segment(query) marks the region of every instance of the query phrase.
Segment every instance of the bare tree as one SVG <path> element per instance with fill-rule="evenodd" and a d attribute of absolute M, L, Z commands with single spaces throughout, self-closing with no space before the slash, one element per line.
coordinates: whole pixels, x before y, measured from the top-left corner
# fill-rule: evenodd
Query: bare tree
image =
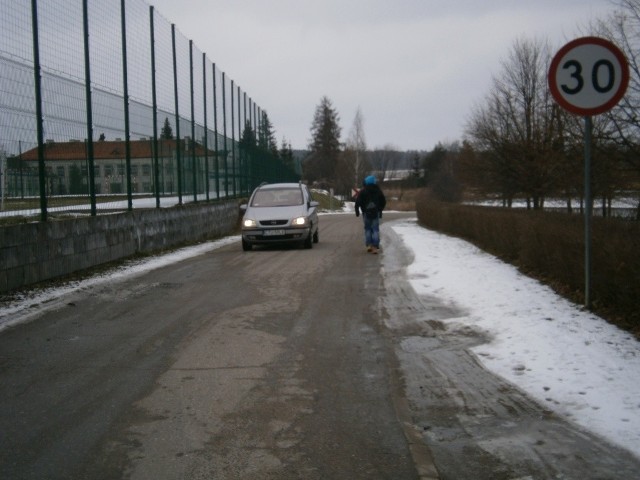
<path fill-rule="evenodd" d="M 616 0 L 617 10 L 607 18 L 597 22 L 591 27 L 597 35 L 607 38 L 615 44 L 625 53 L 630 69 L 630 79 L 628 88 L 625 96 L 605 117 L 610 123 L 610 127 L 602 132 L 609 140 L 622 146 L 623 150 L 620 164 L 622 168 L 622 174 L 627 185 L 637 183 L 640 179 L 640 118 L 638 114 L 640 107 L 640 59 L 637 54 L 640 49 L 640 0 Z M 640 221 L 640 198 L 637 205 L 637 217 Z"/>
<path fill-rule="evenodd" d="M 513 44 L 508 56 L 502 63 L 501 73 L 493 79 L 493 87 L 483 103 L 473 111 L 467 126 L 467 133 L 482 160 L 479 166 L 484 172 L 486 181 L 494 188 L 502 193 L 508 203 L 518 193 L 523 194 L 535 209 L 542 208 L 545 196 L 555 188 L 561 168 L 562 146 L 560 139 L 560 120 L 562 115 L 552 100 L 547 87 L 547 69 L 550 62 L 550 48 L 545 41 L 520 39 Z"/>
<path fill-rule="evenodd" d="M 400 157 L 404 155 L 397 147 L 391 144 L 385 144 L 383 147 L 374 149 L 370 154 L 371 166 L 377 173 L 381 179 L 398 177 L 399 173 L 398 171 L 400 162 Z"/>
<path fill-rule="evenodd" d="M 351 177 L 354 181 L 354 185 L 358 186 L 366 174 L 368 165 L 367 158 L 367 149 L 364 130 L 364 119 L 360 107 L 358 107 L 346 142 L 345 155 L 345 160 L 352 165 L 351 169 L 352 173 Z"/>

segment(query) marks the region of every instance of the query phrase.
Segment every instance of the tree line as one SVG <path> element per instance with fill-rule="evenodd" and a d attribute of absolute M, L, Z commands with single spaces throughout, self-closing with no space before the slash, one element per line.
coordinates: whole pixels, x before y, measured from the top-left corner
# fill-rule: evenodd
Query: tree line
<path fill-rule="evenodd" d="M 466 140 L 458 155 L 460 178 L 464 185 L 482 193 L 499 194 L 505 205 L 510 205 L 515 198 L 524 198 L 532 209 L 542 209 L 547 198 L 564 198 L 570 211 L 575 207 L 571 202 L 578 201 L 581 208 L 584 196 L 584 120 L 565 111 L 551 98 L 547 80 L 548 69 L 555 50 L 545 41 L 522 38 L 514 42 L 498 73 L 494 76 L 491 89 L 480 104 L 473 109 L 466 128 Z M 592 159 L 592 189 L 594 197 L 601 200 L 602 214 L 607 215 L 615 198 L 637 194 L 640 183 L 640 122 L 637 117 L 640 86 L 640 70 L 636 61 L 636 55 L 640 42 L 640 0 L 621 0 L 611 17 L 595 22 L 589 26 L 589 34 L 609 39 L 623 50 L 630 64 L 632 74 L 629 88 L 623 100 L 609 112 L 593 118 Z"/>
<path fill-rule="evenodd" d="M 372 172 L 377 174 L 380 179 L 392 179 L 405 177 L 407 171 L 415 170 L 415 160 L 421 153 L 402 151 L 390 144 L 370 150 L 368 150 L 364 130 L 364 117 L 359 107 L 345 142 L 341 140 L 342 131 L 338 112 L 328 97 L 323 96 L 315 111 L 310 131 L 311 139 L 302 164 L 302 172 L 304 180 L 314 185 L 327 189 L 332 188 L 337 193 L 348 197 L 353 189 L 359 187 L 364 177 Z"/>
<path fill-rule="evenodd" d="M 549 198 L 563 198 L 569 211 L 584 206 L 584 129 L 582 118 L 565 112 L 553 99 L 548 88 L 547 75 L 551 59 L 558 48 L 552 48 L 546 40 L 523 38 L 515 40 L 493 78 L 490 90 L 470 112 L 462 141 L 436 145 L 430 152 L 411 152 L 410 171 L 405 183 L 429 188 L 435 196 L 446 201 L 457 201 L 470 196 L 500 198 L 505 206 L 511 206 L 515 199 L 524 199 L 530 209 L 542 209 Z M 593 22 L 582 35 L 593 35 L 609 39 L 623 50 L 630 64 L 631 78 L 627 93 L 623 100 L 609 112 L 593 118 L 592 151 L 592 193 L 601 206 L 603 215 L 608 215 L 614 198 L 627 197 L 637 199 L 640 182 L 640 67 L 637 54 L 640 44 L 640 0 L 618 0 L 615 10 L 609 17 Z M 362 113 L 358 110 L 346 141 L 342 144 L 338 113 L 327 97 L 322 97 L 313 117 L 309 152 L 303 163 L 303 176 L 308 182 L 331 186 L 339 192 L 347 193 L 367 171 L 376 170 L 383 179 L 398 164 L 399 152 L 391 146 L 369 151 L 364 137 Z"/>

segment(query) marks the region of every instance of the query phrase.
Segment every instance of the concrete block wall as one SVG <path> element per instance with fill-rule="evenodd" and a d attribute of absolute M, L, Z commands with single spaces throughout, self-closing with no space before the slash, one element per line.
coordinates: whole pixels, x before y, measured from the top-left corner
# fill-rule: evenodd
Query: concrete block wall
<path fill-rule="evenodd" d="M 239 213 L 237 200 L 213 204 L 192 204 L 165 209 L 139 210 L 118 214 L 49 221 L 0 227 L 0 292 L 5 292 L 42 281 L 51 279 L 105 263 L 125 258 L 138 253 L 149 253 L 181 245 L 223 236 L 232 232 L 237 224 Z"/>

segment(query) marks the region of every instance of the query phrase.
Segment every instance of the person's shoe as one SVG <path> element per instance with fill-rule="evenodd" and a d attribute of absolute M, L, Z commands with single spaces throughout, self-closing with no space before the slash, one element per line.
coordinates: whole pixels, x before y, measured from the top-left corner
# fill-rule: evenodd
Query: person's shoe
<path fill-rule="evenodd" d="M 366 248 L 367 252 L 370 252 L 371 253 L 374 247 L 370 245 L 369 244 Z"/>
<path fill-rule="evenodd" d="M 372 246 L 370 252 L 374 254 L 377 254 L 378 252 L 378 248 L 374 246 Z"/>

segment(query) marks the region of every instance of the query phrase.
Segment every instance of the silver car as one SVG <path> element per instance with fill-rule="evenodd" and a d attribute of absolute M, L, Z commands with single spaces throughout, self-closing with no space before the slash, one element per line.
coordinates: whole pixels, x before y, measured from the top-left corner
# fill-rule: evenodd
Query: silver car
<path fill-rule="evenodd" d="M 317 208 L 319 203 L 313 200 L 307 186 L 300 183 L 280 183 L 276 184 L 263 184 L 256 188 L 250 198 L 248 203 L 240 206 L 244 213 L 242 224 L 242 246 L 245 251 L 251 250 L 253 245 L 264 244 L 291 243 L 298 243 L 306 248 L 312 248 L 312 244 L 319 241 Z"/>

